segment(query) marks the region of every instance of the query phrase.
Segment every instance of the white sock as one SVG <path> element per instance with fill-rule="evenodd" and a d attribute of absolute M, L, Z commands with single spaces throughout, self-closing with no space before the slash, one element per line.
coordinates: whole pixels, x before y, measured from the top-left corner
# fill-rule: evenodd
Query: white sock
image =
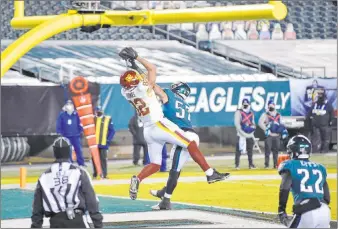
<path fill-rule="evenodd" d="M 214 170 L 211 168 L 209 168 L 209 169 L 205 171 L 205 173 L 207 176 L 211 176 L 213 174 Z"/>
<path fill-rule="evenodd" d="M 164 196 L 165 198 L 169 198 L 170 199 L 172 195 L 170 194 L 165 193 Z"/>

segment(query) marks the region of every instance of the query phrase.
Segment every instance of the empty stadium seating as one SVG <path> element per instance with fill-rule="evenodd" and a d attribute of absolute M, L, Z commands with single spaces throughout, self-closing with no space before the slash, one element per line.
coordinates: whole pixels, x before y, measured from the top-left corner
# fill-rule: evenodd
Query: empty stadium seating
<path fill-rule="evenodd" d="M 333 5 L 330 1 L 302 0 L 288 0 L 284 3 L 288 6 L 288 15 L 285 20 L 279 22 L 283 33 L 288 32 L 284 37 L 288 39 L 292 39 L 296 33 L 297 39 L 337 39 L 337 7 Z M 131 28 L 125 28 L 114 28 L 102 29 L 91 34 L 83 34 L 79 29 L 65 32 L 50 39 L 61 40 L 121 40 L 164 39 L 167 37 L 173 39 L 177 39 L 171 36 L 166 36 L 164 33 L 157 31 L 154 34 L 149 27 L 141 28 L 132 31 Z M 160 10 L 184 8 L 218 6 L 237 4 L 256 3 L 268 2 L 265 0 L 236 0 L 236 2 L 228 1 L 144 1 L 106 1 L 101 4 L 107 7 L 118 10 L 125 9 L 158 9 Z M 58 14 L 67 10 L 64 1 L 48 0 L 43 1 L 26 1 L 25 15 L 33 15 Z M 1 31 L 3 39 L 15 39 L 25 32 L 13 30 L 10 26 L 10 20 L 13 15 L 13 1 L 1 1 L 2 22 Z M 196 24 L 194 25 L 190 23 L 180 25 L 174 29 L 170 29 L 173 33 L 177 35 L 193 41 L 196 41 L 196 36 L 183 31 L 187 30 L 199 34 L 198 28 L 202 28 Z M 229 30 L 224 36 L 224 28 L 217 23 L 219 30 L 212 26 L 214 23 L 206 24 L 206 32 L 211 33 L 209 37 L 219 39 L 228 39 L 232 37 Z M 276 21 L 267 22 L 269 31 L 263 31 L 263 35 L 259 35 L 266 40 L 270 32 L 270 37 L 274 29 Z M 236 28 L 238 24 L 245 23 L 245 32 L 247 33 L 250 26 L 248 22 L 234 22 L 232 30 L 236 34 Z M 252 22 L 257 25 L 257 30 L 261 33 L 262 24 L 260 20 L 259 22 Z M 292 23 L 295 31 L 286 31 L 288 23 Z M 162 29 L 167 30 L 169 26 L 161 26 Z M 236 37 L 243 39 L 244 35 Z"/>
<path fill-rule="evenodd" d="M 216 75 L 229 75 L 233 74 L 238 75 L 245 74 L 250 75 L 260 73 L 255 69 L 246 67 L 239 64 L 235 64 L 220 57 L 196 49 L 192 47 L 181 44 L 176 41 L 117 41 L 113 42 L 107 41 L 94 42 L 90 41 L 68 42 L 48 41 L 35 47 L 20 59 L 20 66 L 25 70 L 31 72 L 37 76 L 40 74 L 39 70 L 43 69 L 45 74 L 49 75 L 53 73 L 58 75 L 61 67 L 68 69 L 72 69 L 76 74 L 90 76 L 108 76 L 106 77 L 118 76 L 126 69 L 125 62 L 121 60 L 118 54 L 122 47 L 127 46 L 135 47 L 139 54 L 153 63 L 157 66 L 157 71 L 160 76 L 171 76 L 184 77 L 188 76 L 192 77 Z M 0 47 L 4 49 L 10 42 L 3 42 Z"/>

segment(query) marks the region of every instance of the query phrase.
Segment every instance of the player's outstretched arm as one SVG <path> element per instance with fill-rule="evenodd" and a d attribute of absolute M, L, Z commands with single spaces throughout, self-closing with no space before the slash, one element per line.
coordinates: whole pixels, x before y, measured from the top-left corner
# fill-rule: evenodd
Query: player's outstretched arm
<path fill-rule="evenodd" d="M 154 89 L 155 94 L 160 97 L 161 100 L 163 104 L 166 104 L 168 101 L 168 96 L 164 91 L 159 85 L 155 84 L 153 89 Z"/>
<path fill-rule="evenodd" d="M 154 87 L 156 83 L 156 66 L 146 60 L 145 59 L 138 56 L 136 59 L 138 61 L 147 69 L 148 73 L 148 84 L 149 88 L 154 88 Z"/>
<path fill-rule="evenodd" d="M 133 48 L 129 47 L 126 47 L 120 51 L 119 54 L 119 55 L 122 59 L 127 61 L 128 60 L 132 62 L 135 60 L 139 61 L 147 70 L 148 72 L 148 80 L 147 78 L 149 88 L 153 88 L 156 82 L 156 66 L 152 64 L 146 60 L 138 56 L 138 54 Z"/>
<path fill-rule="evenodd" d="M 288 171 L 284 171 L 281 175 L 282 177 L 282 181 L 280 186 L 279 197 L 279 203 L 278 212 L 279 218 L 281 223 L 287 226 L 288 222 L 287 214 L 286 213 L 286 209 L 289 193 L 292 183 L 292 179 L 290 174 Z"/>

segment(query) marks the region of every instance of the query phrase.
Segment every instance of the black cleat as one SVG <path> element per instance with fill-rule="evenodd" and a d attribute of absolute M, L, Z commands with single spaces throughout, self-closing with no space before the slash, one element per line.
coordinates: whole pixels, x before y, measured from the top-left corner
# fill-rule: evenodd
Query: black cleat
<path fill-rule="evenodd" d="M 209 184 L 224 180 L 230 176 L 230 173 L 220 173 L 215 169 L 213 169 L 214 171 L 212 175 L 211 176 L 207 176 L 207 181 Z"/>
<path fill-rule="evenodd" d="M 150 193 L 151 195 L 160 199 L 162 199 L 164 196 L 166 188 L 166 186 L 165 186 L 160 190 L 150 190 Z"/>
<path fill-rule="evenodd" d="M 130 186 L 129 195 L 130 193 L 130 197 L 133 201 L 134 200 L 137 198 L 137 195 L 139 187 L 140 182 L 138 178 L 136 178 L 138 177 L 134 175 L 133 177 L 132 175 Z"/>
<path fill-rule="evenodd" d="M 171 203 L 169 198 L 166 198 L 164 197 L 159 204 L 158 204 L 154 206 L 152 206 L 152 209 L 155 210 L 171 210 Z"/>

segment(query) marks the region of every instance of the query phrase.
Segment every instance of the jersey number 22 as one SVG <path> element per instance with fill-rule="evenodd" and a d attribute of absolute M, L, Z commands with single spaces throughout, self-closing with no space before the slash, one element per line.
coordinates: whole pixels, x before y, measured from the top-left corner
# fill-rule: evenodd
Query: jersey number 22
<path fill-rule="evenodd" d="M 312 193 L 314 192 L 313 187 L 312 185 L 307 186 L 304 184 L 308 181 L 309 177 L 309 170 L 305 169 L 297 169 L 297 173 L 299 174 L 303 174 L 304 176 L 300 184 L 300 191 L 303 192 Z M 323 178 L 322 172 L 320 170 L 314 169 L 312 171 L 313 176 L 314 175 L 318 175 L 318 177 L 316 181 L 314 186 L 315 190 L 315 193 L 322 194 L 324 193 L 323 188 L 320 187 L 320 183 L 322 182 Z"/>

